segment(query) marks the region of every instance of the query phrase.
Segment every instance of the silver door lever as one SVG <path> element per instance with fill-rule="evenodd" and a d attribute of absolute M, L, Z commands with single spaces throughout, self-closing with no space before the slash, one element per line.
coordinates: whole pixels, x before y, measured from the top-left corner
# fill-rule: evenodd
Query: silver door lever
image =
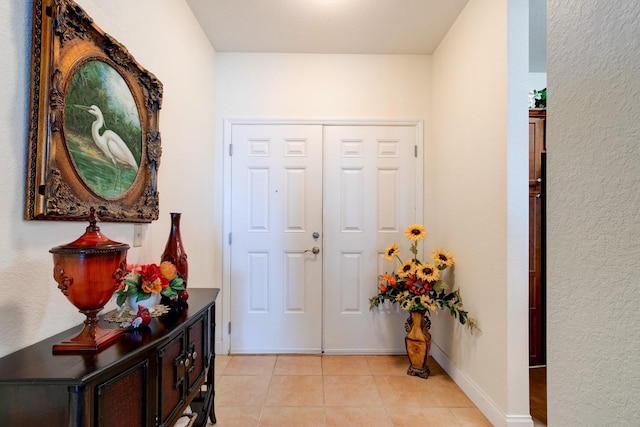
<path fill-rule="evenodd" d="M 320 251 L 320 249 L 318 247 L 314 247 L 310 250 L 306 250 L 302 253 L 311 252 L 314 254 L 318 254 Z"/>

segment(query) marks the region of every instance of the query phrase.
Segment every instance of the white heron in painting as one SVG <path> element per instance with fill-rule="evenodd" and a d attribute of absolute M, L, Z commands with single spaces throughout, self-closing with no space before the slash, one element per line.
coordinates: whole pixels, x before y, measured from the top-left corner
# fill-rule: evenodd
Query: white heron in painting
<path fill-rule="evenodd" d="M 106 129 L 100 134 L 100 130 L 104 125 L 104 117 L 100 108 L 93 104 L 89 107 L 81 105 L 75 105 L 91 114 L 96 117 L 91 127 L 91 134 L 94 142 L 107 158 L 111 160 L 116 170 L 116 180 L 114 184 L 118 181 L 120 173 L 119 164 L 132 168 L 136 173 L 138 170 L 138 165 L 131 151 L 119 135 L 112 130 Z"/>

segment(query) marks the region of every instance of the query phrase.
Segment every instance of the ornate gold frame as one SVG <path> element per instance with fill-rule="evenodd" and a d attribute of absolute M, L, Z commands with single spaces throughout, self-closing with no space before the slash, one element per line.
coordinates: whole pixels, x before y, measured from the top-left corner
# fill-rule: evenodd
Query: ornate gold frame
<path fill-rule="evenodd" d="M 163 93 L 162 83 L 151 73 L 140 66 L 124 46 L 100 29 L 79 5 L 71 0 L 34 0 L 31 66 L 31 100 L 29 122 L 25 218 L 29 220 L 85 220 L 93 206 L 101 221 L 150 222 L 158 218 L 159 203 L 157 187 L 157 174 L 161 153 L 158 119 Z M 126 143 L 139 158 L 134 160 L 134 165 L 116 162 L 116 158 L 98 145 L 97 138 L 105 144 L 109 123 L 88 116 L 85 120 L 95 120 L 90 128 L 84 125 L 81 137 L 77 137 L 76 147 L 85 148 L 84 157 L 111 170 L 81 166 L 79 150 L 73 151 L 71 127 L 66 120 L 85 113 L 77 113 L 72 108 L 78 107 L 89 113 L 88 105 L 72 105 L 71 95 L 91 99 L 91 91 L 76 89 L 71 94 L 70 89 L 79 86 L 82 79 L 71 80 L 89 65 L 98 69 L 107 69 L 108 73 L 95 78 L 96 84 L 107 85 L 116 80 L 123 80 L 130 93 L 129 112 L 133 111 L 133 121 L 123 124 L 114 118 L 110 121 L 133 130 L 139 141 Z M 88 180 L 96 176 L 91 170 L 113 180 L 114 194 L 109 194 L 100 187 L 91 186 Z M 103 99 L 113 99 L 117 94 L 102 90 L 95 94 Z M 101 109 L 97 108 L 90 114 L 102 117 Z M 112 114 L 121 114 L 122 107 L 114 107 Z M 108 102 L 102 102 L 102 109 L 110 109 Z"/>

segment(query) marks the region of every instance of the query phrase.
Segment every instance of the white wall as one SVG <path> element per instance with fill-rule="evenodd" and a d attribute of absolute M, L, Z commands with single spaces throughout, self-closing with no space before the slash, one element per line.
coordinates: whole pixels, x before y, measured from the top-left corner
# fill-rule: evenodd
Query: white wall
<path fill-rule="evenodd" d="M 218 53 L 216 57 L 216 137 L 222 142 L 224 119 L 250 118 L 257 119 L 356 120 L 424 120 L 427 126 L 429 121 L 431 58 L 423 55 L 345 55 L 303 54 L 256 54 Z M 223 307 L 228 318 L 229 301 L 225 297 Z"/>
<path fill-rule="evenodd" d="M 595 0 L 548 0 L 548 67 L 549 97 L 547 123 L 548 179 L 548 281 L 548 425 L 567 426 L 638 425 L 640 421 L 640 331 L 638 317 L 640 302 L 640 95 L 640 39 L 638 35 L 640 4 L 621 0 L 603 2 Z"/>
<path fill-rule="evenodd" d="M 529 72 L 529 81 L 528 88 L 531 90 L 539 90 L 543 89 L 547 87 L 547 73 L 539 72 Z"/>
<path fill-rule="evenodd" d="M 155 74 L 164 85 L 164 97 L 160 117 L 163 153 L 159 170 L 160 220 L 145 226 L 143 246 L 129 250 L 128 262 L 158 262 L 169 232 L 169 211 L 182 212 L 182 235 L 190 262 L 189 281 L 191 287 L 211 287 L 218 283 L 220 237 L 217 233 L 213 197 L 215 172 L 212 166 L 215 158 L 213 139 L 214 52 L 184 1 L 160 2 L 153 0 L 109 0 L 77 0 L 101 28 L 125 45 L 140 64 Z M 82 322 L 84 318 L 57 288 L 52 276 L 52 258 L 48 251 L 52 247 L 70 242 L 82 234 L 87 224 L 75 222 L 25 221 L 23 215 L 30 81 L 31 1 L 2 1 L 0 7 L 0 76 L 4 89 L 0 102 L 0 156 L 6 160 L 0 174 L 3 185 L 0 191 L 0 240 L 3 244 L 0 260 L 0 273 L 4 278 L 0 303 L 0 321 L 4 330 L 0 337 L 0 357 Z M 133 224 L 100 223 L 102 232 L 111 239 L 132 244 Z"/>
<path fill-rule="evenodd" d="M 453 251 L 458 263 L 456 276 L 470 311 L 480 320 L 485 333 L 472 338 L 466 330 L 454 326 L 445 312 L 434 320 L 435 347 L 441 347 L 440 354 L 449 359 L 457 379 L 465 383 L 476 404 L 499 425 L 529 425 L 528 407 L 527 274 L 527 225 L 528 217 L 526 188 L 528 143 L 527 126 L 526 5 L 518 23 L 526 32 L 519 48 L 523 57 L 515 61 L 520 67 L 510 88 L 516 87 L 521 99 L 521 115 L 512 125 L 507 116 L 507 7 L 504 1 L 493 1 L 489 9 L 479 1 L 472 1 L 437 56 L 399 56 L 263 54 L 216 54 L 216 137 L 222 140 L 222 121 L 226 118 L 321 119 L 425 119 L 426 193 L 426 225 L 434 237 L 429 239 Z M 521 179 L 523 193 L 508 204 L 507 182 L 514 176 Z M 515 157 L 515 172 L 507 170 L 507 157 Z M 510 297 L 508 284 L 517 288 Z M 432 119 L 439 121 L 431 132 Z M 517 137 L 508 140 L 513 128 Z M 507 328 L 507 319 L 512 320 L 512 329 Z M 514 346 L 511 353 L 506 350 L 508 345 Z M 515 272 L 507 268 L 509 260 Z M 507 255 L 513 249 L 513 258 Z"/>
<path fill-rule="evenodd" d="M 434 358 L 443 360 L 450 374 L 494 425 L 530 425 L 528 391 L 528 217 L 527 176 L 528 172 L 527 27 L 528 4 L 516 0 L 471 0 L 433 56 L 433 126 L 431 136 L 434 146 L 430 178 L 427 185 L 433 187 L 433 198 L 427 201 L 426 209 L 432 212 L 433 223 L 429 224 L 434 241 L 453 252 L 456 260 L 454 285 L 460 288 L 466 307 L 479 322 L 482 332 L 474 337 L 444 313 L 434 321 L 433 334 L 436 344 Z"/>
<path fill-rule="evenodd" d="M 222 119 L 232 117 L 266 118 L 361 119 L 424 119 L 428 117 L 429 94 L 430 57 L 421 55 L 349 55 L 295 54 L 256 54 L 218 53 L 216 64 L 216 124 L 219 125 Z M 221 136 L 221 127 L 217 132 Z"/>

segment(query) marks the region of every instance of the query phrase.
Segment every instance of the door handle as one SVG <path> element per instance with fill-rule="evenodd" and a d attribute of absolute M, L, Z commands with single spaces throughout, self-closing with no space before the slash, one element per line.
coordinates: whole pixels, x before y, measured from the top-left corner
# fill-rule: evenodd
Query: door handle
<path fill-rule="evenodd" d="M 321 250 L 317 247 L 313 247 L 313 248 L 309 250 L 306 250 L 302 253 L 311 252 L 314 254 L 318 254 L 320 251 Z"/>

